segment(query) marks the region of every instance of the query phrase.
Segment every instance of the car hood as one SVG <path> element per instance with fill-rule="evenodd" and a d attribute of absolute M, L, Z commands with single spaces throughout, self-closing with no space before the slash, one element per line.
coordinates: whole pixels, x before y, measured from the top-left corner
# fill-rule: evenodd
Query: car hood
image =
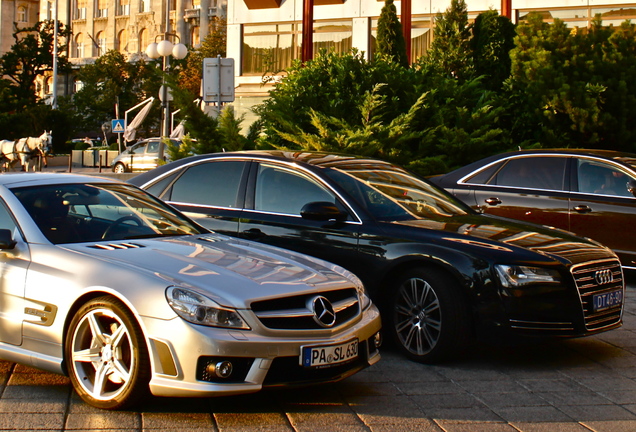
<path fill-rule="evenodd" d="M 413 220 L 394 222 L 399 225 L 411 229 L 415 228 L 439 231 L 438 241 L 451 242 L 467 245 L 471 247 L 487 249 L 490 255 L 499 251 L 503 253 L 513 252 L 521 257 L 524 250 L 540 254 L 545 257 L 549 257 L 571 265 L 598 259 L 616 258 L 615 254 L 608 248 L 590 239 L 579 237 L 571 233 L 561 230 L 544 226 L 524 223 L 494 216 L 478 214 L 474 215 L 454 216 L 451 221 L 442 219 L 436 220 Z M 526 253 L 525 259 L 529 258 Z"/>
<path fill-rule="evenodd" d="M 141 272 L 158 280 L 166 286 L 173 285 L 190 288 L 207 296 L 223 306 L 245 308 L 253 301 L 266 298 L 285 297 L 291 293 L 314 292 L 355 286 L 361 282 L 345 269 L 318 259 L 281 249 L 216 234 L 201 235 L 137 240 L 122 242 L 65 245 L 65 248 L 114 264 L 118 271 Z"/>

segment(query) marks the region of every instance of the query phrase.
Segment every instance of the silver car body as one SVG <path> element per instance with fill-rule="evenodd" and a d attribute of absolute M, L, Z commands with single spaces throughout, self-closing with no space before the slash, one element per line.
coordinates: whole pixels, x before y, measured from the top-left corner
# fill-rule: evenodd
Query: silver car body
<path fill-rule="evenodd" d="M 379 312 L 367 299 L 360 281 L 345 269 L 324 261 L 281 249 L 207 232 L 201 228 L 201 234 L 160 236 L 52 244 L 14 193 L 19 188 L 49 187 L 56 184 L 87 184 L 100 187 L 118 182 L 100 178 L 58 174 L 8 174 L 0 176 L 0 197 L 17 225 L 13 232 L 14 248 L 0 250 L 0 358 L 59 373 L 68 373 L 69 360 L 64 354 L 71 320 L 82 304 L 97 296 L 110 296 L 124 303 L 138 324 L 148 349 L 151 368 L 149 387 L 153 394 L 163 396 L 200 396 L 227 395 L 258 391 L 265 385 L 273 386 L 339 380 L 380 360 L 373 340 L 380 327 Z M 171 286 L 184 288 L 207 297 L 221 306 L 236 310 L 250 329 L 232 329 L 193 324 L 178 316 L 166 299 L 166 289 Z M 314 316 L 308 299 L 329 298 L 336 309 L 358 304 L 358 311 L 332 327 L 288 328 L 266 324 L 268 314 L 284 321 L 301 315 Z M 300 363 L 302 347 L 342 345 L 353 340 L 359 341 L 360 352 L 357 360 L 326 369 L 305 368 Z M 202 358 L 238 358 L 247 359 L 241 377 L 228 381 L 201 378 Z M 267 310 L 279 302 L 284 305 L 290 298 L 303 299 L 308 308 Z M 288 373 L 288 363 L 276 364 L 281 359 L 291 360 L 297 373 Z M 345 292 L 355 295 L 343 302 Z M 253 309 L 257 304 L 264 305 L 256 313 Z M 6 227 L 0 219 L 0 228 Z"/>

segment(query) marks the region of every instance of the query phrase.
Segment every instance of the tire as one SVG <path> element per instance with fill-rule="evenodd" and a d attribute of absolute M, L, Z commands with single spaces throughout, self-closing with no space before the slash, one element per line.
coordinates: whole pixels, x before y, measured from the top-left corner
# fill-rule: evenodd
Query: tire
<path fill-rule="evenodd" d="M 469 323 L 469 308 L 456 282 L 439 271 L 421 268 L 407 271 L 396 281 L 391 294 L 390 311 L 388 311 L 390 336 L 401 351 L 412 360 L 423 363 L 437 363 L 449 358 L 467 345 L 470 336 Z"/>
<path fill-rule="evenodd" d="M 121 163 L 117 163 L 113 168 L 113 172 L 120 174 L 126 172 L 125 166 Z"/>
<path fill-rule="evenodd" d="M 150 365 L 147 347 L 139 326 L 132 314 L 120 301 L 109 297 L 99 297 L 84 304 L 75 315 L 70 325 L 65 348 L 65 358 L 72 384 L 79 396 L 90 405 L 103 409 L 119 409 L 128 408 L 149 394 Z"/>

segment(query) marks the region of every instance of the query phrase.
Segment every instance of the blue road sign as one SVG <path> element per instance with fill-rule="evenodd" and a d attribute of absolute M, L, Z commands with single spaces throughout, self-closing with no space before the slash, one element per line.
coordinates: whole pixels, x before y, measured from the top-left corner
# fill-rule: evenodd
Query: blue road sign
<path fill-rule="evenodd" d="M 112 127 L 111 129 L 113 133 L 124 133 L 125 131 L 125 123 L 123 119 L 113 119 L 112 122 Z"/>

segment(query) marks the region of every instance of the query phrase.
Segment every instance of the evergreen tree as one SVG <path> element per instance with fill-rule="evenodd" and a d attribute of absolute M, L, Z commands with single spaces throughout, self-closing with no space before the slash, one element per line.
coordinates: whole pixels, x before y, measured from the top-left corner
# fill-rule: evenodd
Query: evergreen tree
<path fill-rule="evenodd" d="M 422 60 L 442 73 L 460 80 L 470 79 L 475 76 L 474 64 L 470 41 L 471 35 L 471 28 L 468 23 L 467 7 L 464 0 L 451 0 L 451 4 L 444 14 L 438 14 L 436 18 L 436 25 L 434 31 L 434 37 L 428 55 Z"/>
<path fill-rule="evenodd" d="M 499 15 L 494 9 L 478 15 L 472 27 L 472 37 L 470 41 L 471 52 L 476 76 L 483 76 L 482 81 L 486 88 L 493 90 L 500 90 L 504 81 L 510 76 L 511 66 L 510 52 L 514 47 L 514 40 L 516 33 L 514 24 L 506 17 Z"/>
<path fill-rule="evenodd" d="M 405 67 L 409 67 L 408 56 L 406 50 L 406 46 L 404 38 L 402 25 L 397 16 L 396 8 L 394 4 L 394 0 L 385 0 L 385 4 L 381 11 L 377 26 L 377 37 L 376 41 L 377 55 L 382 56 L 386 56 L 393 61 Z"/>

